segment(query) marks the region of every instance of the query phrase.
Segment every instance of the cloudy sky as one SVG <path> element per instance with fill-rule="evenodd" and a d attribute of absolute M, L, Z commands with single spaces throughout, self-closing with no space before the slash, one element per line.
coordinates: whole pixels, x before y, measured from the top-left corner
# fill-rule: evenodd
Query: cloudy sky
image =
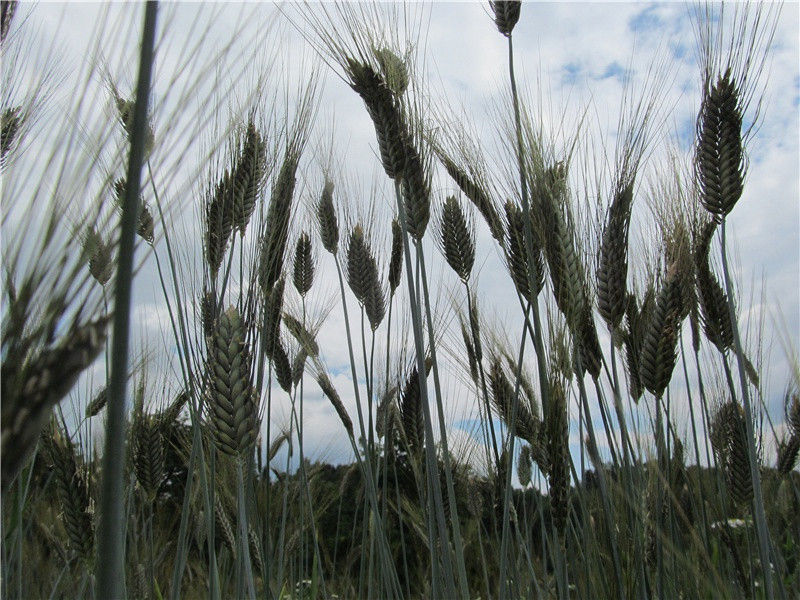
<path fill-rule="evenodd" d="M 268 4 L 162 5 L 153 96 L 156 143 L 153 159 L 154 173 L 168 209 L 168 223 L 186 277 L 198 281 L 200 195 L 212 168 L 208 163 L 234 116 L 244 114 L 254 103 L 253 91 L 280 116 L 295 114 L 299 88 L 315 71 L 318 78 L 318 111 L 299 175 L 295 227 L 310 227 L 307 208 L 321 190 L 322 170 L 333 159 L 351 215 L 366 215 L 369 202 L 376 204 L 376 245 L 387 248 L 391 191 L 377 159 L 374 131 L 361 101 L 331 69 L 320 61 L 306 38 L 314 34 L 303 27 L 302 11 L 319 11 L 319 5 L 289 5 L 284 12 Z M 534 120 L 563 148 L 583 118 L 582 136 L 593 141 L 583 158 L 601 170 L 612 161 L 623 99 L 657 89 L 659 109 L 650 147 L 636 193 L 632 248 L 647 246 L 655 235 L 646 199 L 650 183 L 669 175 L 671 151 L 688 163 L 699 104 L 701 79 L 692 6 L 681 3 L 525 3 L 514 36 L 516 75 Z M 764 97 L 759 126 L 748 143 L 749 169 L 744 194 L 729 219 L 729 241 L 739 293 L 741 328 L 751 332 L 762 322 L 764 398 L 776 423 L 782 421 L 781 397 L 794 363 L 788 355 L 800 346 L 800 207 L 798 142 L 800 89 L 797 4 L 788 3 L 782 8 L 766 67 L 759 72 L 757 94 Z M 83 149 L 109 171 L 122 163 L 101 123 L 114 119 L 104 73 L 109 73 L 124 94 L 130 93 L 136 73 L 136 48 L 142 12 L 140 5 L 46 4 L 23 7 L 24 26 L 36 43 L 35 62 L 56 56 L 59 92 L 53 94 L 41 126 L 60 124 L 60 131 L 81 130 Z M 432 126 L 466 125 L 479 141 L 488 163 L 501 169 L 507 153 L 497 129 L 508 114 L 507 41 L 495 30 L 486 3 L 435 3 L 426 7 L 412 6 L 418 29 L 415 60 Z M 142 252 L 143 263 L 135 282 L 134 353 L 149 352 L 151 368 L 162 373 L 165 360 L 178 373 L 167 313 L 153 257 Z M 479 221 L 475 284 L 486 326 L 518 341 L 519 306 L 487 228 Z M 355 410 L 333 261 L 320 253 L 319 277 L 309 302 L 312 314 L 333 305 L 319 336 L 324 360 L 352 416 Z M 350 449 L 333 411 L 307 376 L 304 421 L 306 454 L 332 461 L 346 460 Z M 469 449 L 475 398 L 453 366 L 444 390 L 453 440 Z M 463 289 L 430 244 L 429 263 L 444 331 L 464 302 Z M 686 387 L 676 373 L 672 408 L 679 420 L 687 415 Z M 33 169 L 31 157 L 24 166 L 11 166 L 2 199 Z M 90 380 L 78 384 L 73 402 L 77 404 L 102 382 L 100 364 Z M 434 203 L 456 189 L 441 173 L 434 180 Z M 289 409 L 284 394 L 276 404 L 277 426 L 289 426 Z M 103 178 L 89 177 L 71 193 L 92 189 L 99 196 Z M 450 334 L 443 336 L 444 351 L 460 342 Z M 166 250 L 162 235 L 155 249 L 163 261 Z M 350 299 L 350 316 L 357 320 L 358 306 Z M 94 154 L 86 149 L 93 143 L 104 150 Z M 287 13 L 303 31 L 289 24 Z"/>

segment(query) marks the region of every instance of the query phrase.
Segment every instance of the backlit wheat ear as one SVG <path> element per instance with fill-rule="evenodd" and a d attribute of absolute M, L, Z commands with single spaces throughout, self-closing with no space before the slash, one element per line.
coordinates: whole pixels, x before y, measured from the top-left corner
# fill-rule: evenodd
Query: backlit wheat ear
<path fill-rule="evenodd" d="M 540 190 L 537 200 L 544 226 L 549 233 L 544 244 L 545 254 L 549 268 L 556 304 L 564 315 L 576 346 L 580 353 L 581 367 L 587 371 L 595 378 L 599 377 L 602 361 L 602 352 L 600 348 L 587 290 L 584 267 L 576 247 L 573 228 L 562 213 L 564 195 L 566 191 L 566 167 L 559 163 L 547 170 L 539 186 Z"/>
<path fill-rule="evenodd" d="M 251 118 L 248 124 L 241 147 L 236 159 L 235 169 L 232 176 L 232 184 L 235 191 L 232 219 L 234 227 L 243 235 L 255 208 L 257 199 L 264 180 L 266 169 L 266 143 Z"/>
<path fill-rule="evenodd" d="M 123 127 L 130 144 L 134 136 L 134 132 L 133 127 L 134 123 L 135 99 L 125 100 L 119 93 L 113 82 L 109 81 L 109 85 L 112 93 L 117 111 L 117 115 L 120 123 Z M 150 153 L 154 144 L 154 133 L 148 117 L 148 121 L 146 128 L 144 143 L 144 153 L 145 159 Z"/>
<path fill-rule="evenodd" d="M 728 307 L 727 297 L 711 268 L 709 255 L 711 242 L 717 224 L 712 221 L 704 226 L 697 240 L 694 255 L 696 278 L 696 284 L 703 327 L 707 338 L 722 352 L 733 346 L 733 328 Z"/>
<path fill-rule="evenodd" d="M 559 533 L 563 536 L 569 509 L 569 487 L 570 483 L 569 468 L 570 461 L 569 452 L 569 430 L 567 402 L 563 387 L 558 379 L 554 378 L 549 382 L 550 400 L 548 404 L 548 413 L 544 422 L 546 444 L 549 467 L 548 473 L 549 491 L 554 525 Z"/>
<path fill-rule="evenodd" d="M 143 412 L 140 407 L 135 413 L 132 422 L 130 432 L 134 472 L 137 480 L 149 502 L 154 501 L 165 474 L 164 451 L 164 443 L 161 422 L 153 415 L 149 415 Z"/>
<path fill-rule="evenodd" d="M 101 412 L 105 407 L 107 403 L 107 394 L 106 389 L 104 386 L 92 399 L 87 405 L 85 411 L 85 417 L 90 418 L 95 416 Z"/>
<path fill-rule="evenodd" d="M 261 247 L 259 262 L 259 280 L 262 290 L 269 290 L 279 278 L 282 271 L 287 240 L 299 158 L 299 151 L 291 147 L 286 153 L 283 163 L 278 173 L 272 192 L 270 204 L 266 219 L 266 232 Z"/>
<path fill-rule="evenodd" d="M 506 426 L 510 428 L 512 416 L 514 397 L 514 388 L 505 371 L 499 358 L 495 357 L 492 361 L 489 376 L 492 400 L 501 419 L 505 422 Z M 520 438 L 532 444 L 537 443 L 539 432 L 539 423 L 522 397 L 520 396 L 518 401 L 515 430 L 515 434 Z"/>
<path fill-rule="evenodd" d="M 400 283 L 403 263 L 403 248 L 402 229 L 397 219 L 393 219 L 391 228 L 392 230 L 392 239 L 388 272 L 388 279 L 390 295 L 393 295 Z"/>
<path fill-rule="evenodd" d="M 234 203 L 234 181 L 230 170 L 226 169 L 212 190 L 206 195 L 205 206 L 205 258 L 212 276 L 216 276 L 220 268 L 225 251 L 233 229 Z"/>
<path fill-rule="evenodd" d="M 94 525 L 90 510 L 91 503 L 90 499 L 87 474 L 84 467 L 78 465 L 75 450 L 72 443 L 60 426 L 54 423 L 44 431 L 42 437 L 44 453 L 53 466 L 53 472 L 61 510 L 61 516 L 70 546 L 80 560 L 85 561 L 92 559 L 94 544 Z"/>
<path fill-rule="evenodd" d="M 285 285 L 285 280 L 282 276 L 264 297 L 264 306 L 263 311 L 264 327 L 262 333 L 267 356 L 273 358 L 273 349 L 279 344 L 280 338 L 280 327 L 283 309 L 283 304 Z"/>
<path fill-rule="evenodd" d="M 508 267 L 517 290 L 526 300 L 531 301 L 538 296 L 544 284 L 544 265 L 541 250 L 535 240 L 533 240 L 533 261 L 531 265 L 533 277 L 533 289 L 531 289 L 529 275 L 529 265 L 528 254 L 524 234 L 524 220 L 521 208 L 509 200 L 505 206 L 505 211 L 507 238 L 506 245 L 507 250 L 506 257 Z"/>
<path fill-rule="evenodd" d="M 597 289 L 598 311 L 607 324 L 610 330 L 616 329 L 625 313 L 626 297 L 626 283 L 628 268 L 628 238 L 633 197 L 633 181 L 630 181 L 615 193 L 610 206 L 602 237 L 597 270 Z"/>
<path fill-rule="evenodd" d="M 381 68 L 385 83 L 396 97 L 402 96 L 408 87 L 409 83 L 409 74 L 404 60 L 388 48 L 375 49 L 373 52 Z"/>
<path fill-rule="evenodd" d="M 272 360 L 276 378 L 280 386 L 285 392 L 290 393 L 294 382 L 294 375 L 289 357 L 282 340 L 278 339 L 273 348 Z"/>
<path fill-rule="evenodd" d="M 437 155 L 447 172 L 464 194 L 473 204 L 484 218 L 493 237 L 502 244 L 504 240 L 504 233 L 502 221 L 488 191 L 475 180 L 463 169 L 441 150 L 437 149 Z"/>
<path fill-rule="evenodd" d="M 712 439 L 716 440 L 715 445 L 724 470 L 729 491 L 734 501 L 742 505 L 747 505 L 753 499 L 753 487 L 748 456 L 747 443 L 744 415 L 740 406 L 735 401 L 729 401 L 720 406 L 712 422 Z"/>
<path fill-rule="evenodd" d="M 2 466 L 2 491 L 6 490 L 24 464 L 35 446 L 43 426 L 50 415 L 53 406 L 62 400 L 72 388 L 81 373 L 91 365 L 105 346 L 108 316 L 76 328 L 67 334 L 57 346 L 44 349 L 27 360 L 17 372 L 13 372 L 4 362 L 2 376 L 2 446 L 0 450 Z"/>
<path fill-rule="evenodd" d="M 444 203 L 438 221 L 439 234 L 437 240 L 444 255 L 449 265 L 463 282 L 468 282 L 475 260 L 475 236 L 474 225 L 468 214 L 466 214 L 458 200 L 453 196 L 448 196 Z"/>
<path fill-rule="evenodd" d="M 217 445 L 222 452 L 234 456 L 244 455 L 251 447 L 255 440 L 258 424 L 258 396 L 251 383 L 251 364 L 250 351 L 247 345 L 247 329 L 236 307 L 231 307 L 219 316 L 216 330 L 209 348 L 207 402 L 208 419 Z"/>
<path fill-rule="evenodd" d="M 532 461 L 530 453 L 530 446 L 523 446 L 520 450 L 517 462 L 517 471 L 520 484 L 525 488 L 530 484 L 532 472 Z"/>
<path fill-rule="evenodd" d="M 327 375 L 324 371 L 319 371 L 317 377 L 317 381 L 324 395 L 330 401 L 346 430 L 351 437 L 353 436 L 353 424 L 343 404 L 339 395 Z"/>
<path fill-rule="evenodd" d="M 628 375 L 629 391 L 632 399 L 638 402 L 644 391 L 644 385 L 641 378 L 641 353 L 645 335 L 655 301 L 653 288 L 649 287 L 643 299 L 641 307 L 637 305 L 636 297 L 632 294 L 628 294 L 626 308 L 626 329 L 623 335 L 623 341 L 625 348 L 626 363 Z"/>
<path fill-rule="evenodd" d="M 407 128 L 400 103 L 380 74 L 369 65 L 352 58 L 347 58 L 346 72 L 352 88 L 363 100 L 374 125 L 383 167 L 389 178 L 399 180 L 405 172 L 409 139 Z"/>
<path fill-rule="evenodd" d="M 338 250 L 339 233 L 338 220 L 333 202 L 333 193 L 334 185 L 331 181 L 326 179 L 317 207 L 317 222 L 319 229 L 320 238 L 324 249 L 330 253 L 335 255 Z"/>
<path fill-rule="evenodd" d="M 315 262 L 312 244 L 310 238 L 306 232 L 302 232 L 296 244 L 295 251 L 293 269 L 293 282 L 295 287 L 299 294 L 303 297 L 310 291 L 313 283 L 315 267 Z"/>
<path fill-rule="evenodd" d="M 468 365 L 471 379 L 477 386 L 479 382 L 478 360 L 477 360 L 475 350 L 470 333 L 462 318 L 460 320 L 460 325 L 462 337 L 467 355 Z"/>
<path fill-rule="evenodd" d="M 797 392 L 793 393 L 789 402 L 788 401 L 787 421 L 795 435 L 800 436 L 800 396 Z"/>
<path fill-rule="evenodd" d="M 0 44 L 4 43 L 10 29 L 10 26 L 16 11 L 18 2 L 14 1 L 3 1 L 0 10 Z"/>
<path fill-rule="evenodd" d="M 184 390 L 179 392 L 173 400 L 162 412 L 157 415 L 158 420 L 158 424 L 162 431 L 167 430 L 177 422 L 183 409 L 190 399 L 190 394 L 188 391 Z"/>
<path fill-rule="evenodd" d="M 522 2 L 518 0 L 512 1 L 493 0 L 489 3 L 494 16 L 494 20 L 499 32 L 505 36 L 510 36 L 516 24 L 519 20 Z"/>
<path fill-rule="evenodd" d="M 346 251 L 347 259 L 347 265 L 346 274 L 348 283 L 356 298 L 364 308 L 373 331 L 378 327 L 385 314 L 385 299 L 374 254 L 360 224 L 356 224 L 349 237 Z"/>
<path fill-rule="evenodd" d="M 407 229 L 410 236 L 419 242 L 423 238 L 430 218 L 430 181 L 431 171 L 429 162 L 410 140 L 405 146 L 406 159 L 401 188 L 407 222 Z"/>
<path fill-rule="evenodd" d="M 22 107 L 17 106 L 5 108 L 0 116 L 0 168 L 5 166 L 7 157 L 14 147 L 17 140 L 17 135 L 21 128 L 23 116 Z"/>
<path fill-rule="evenodd" d="M 777 458 L 777 468 L 780 474 L 786 476 L 790 474 L 797 462 L 798 454 L 800 451 L 800 435 L 794 433 L 780 441 L 778 445 Z"/>
<path fill-rule="evenodd" d="M 296 318 L 288 313 L 283 313 L 283 322 L 289 332 L 295 339 L 306 353 L 313 358 L 319 357 L 319 347 L 316 340 L 316 336 L 314 332 L 309 330 L 305 325 Z"/>
<path fill-rule="evenodd" d="M 403 384 L 400 396 L 400 412 L 402 427 L 409 450 L 415 457 L 419 458 L 424 448 L 425 440 L 424 417 L 421 395 L 421 386 L 426 385 L 425 380 L 420 378 L 418 368 L 414 366 Z M 431 363 L 426 358 L 426 376 Z"/>
<path fill-rule="evenodd" d="M 100 285 L 105 286 L 110 280 L 114 271 L 113 250 L 113 246 L 110 242 L 106 242 L 100 234 L 92 227 L 88 227 L 84 234 L 82 241 L 82 250 L 88 262 L 89 271 L 92 276 Z"/>
<path fill-rule="evenodd" d="M 140 209 L 137 225 L 136 233 L 146 242 L 151 245 L 154 243 L 154 221 L 149 209 L 144 202 L 140 195 Z M 124 203 L 126 183 L 124 178 L 119 178 L 114 183 L 114 200 L 120 211 Z"/>
<path fill-rule="evenodd" d="M 670 381 L 677 357 L 677 343 L 680 333 L 682 305 L 682 293 L 680 287 L 681 278 L 674 264 L 667 273 L 666 279 L 657 294 L 652 313 L 646 326 L 641 348 L 640 373 L 643 385 L 656 397 L 660 398 Z"/>
<path fill-rule="evenodd" d="M 219 308 L 216 295 L 213 290 L 206 290 L 200 297 L 199 307 L 200 313 L 200 317 L 204 335 L 208 340 L 212 337 L 216 328 L 216 324 Z"/>
<path fill-rule="evenodd" d="M 700 198 L 703 205 L 714 217 L 720 223 L 731 210 L 742 194 L 745 169 L 745 163 L 742 139 L 742 107 L 737 83 L 728 69 L 714 84 L 710 82 L 705 90 L 697 125 L 697 136 L 695 162 L 696 176 L 700 189 Z"/>

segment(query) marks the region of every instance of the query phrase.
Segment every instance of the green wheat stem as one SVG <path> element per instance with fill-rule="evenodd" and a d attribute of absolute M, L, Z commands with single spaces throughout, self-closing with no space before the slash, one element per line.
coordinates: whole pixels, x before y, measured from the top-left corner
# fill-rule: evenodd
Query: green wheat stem
<path fill-rule="evenodd" d="M 114 320 L 112 343 L 112 360 L 108 390 L 107 419 L 103 468 L 100 519 L 98 530 L 97 596 L 109 598 L 125 596 L 124 566 L 123 475 L 125 455 L 125 395 L 127 379 L 134 246 L 139 207 L 139 193 L 147 127 L 147 110 L 154 54 L 157 2 L 150 1 L 145 5 L 142 38 L 130 154 L 127 172 L 125 196 L 120 224 L 119 252 L 115 285 Z"/>

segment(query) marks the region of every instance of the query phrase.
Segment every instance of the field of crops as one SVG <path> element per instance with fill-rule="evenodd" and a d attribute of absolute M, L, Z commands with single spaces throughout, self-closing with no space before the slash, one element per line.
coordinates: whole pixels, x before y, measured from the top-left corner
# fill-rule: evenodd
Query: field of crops
<path fill-rule="evenodd" d="M 2 598 L 620 598 L 800 598 L 800 361 L 796 358 L 797 320 L 763 312 L 782 302 L 739 267 L 737 243 L 728 222 L 748 201 L 761 125 L 771 113 L 765 92 L 785 15 L 778 5 L 686 6 L 696 58 L 689 129 L 676 132 L 670 99 L 674 56 L 645 56 L 649 70 L 620 68 L 618 106 L 603 106 L 590 94 L 574 103 L 548 97 L 547 71 L 520 61 L 517 34 L 545 9 L 520 2 L 488 2 L 480 25 L 499 43 L 484 57 L 495 73 L 487 116 L 443 93 L 427 37 L 443 26 L 426 4 L 354 3 L 96 5 L 90 9 L 3 2 L 1 27 L 2 319 Z M 78 65 L 46 34 L 53 22 L 89 48 Z M 747 242 L 786 248 L 769 232 Z M 595 129 L 607 108 L 615 115 L 608 129 Z M 778 182 L 772 188 L 796 195 L 797 182 Z M 369 148 L 352 159 L 347 145 Z"/>

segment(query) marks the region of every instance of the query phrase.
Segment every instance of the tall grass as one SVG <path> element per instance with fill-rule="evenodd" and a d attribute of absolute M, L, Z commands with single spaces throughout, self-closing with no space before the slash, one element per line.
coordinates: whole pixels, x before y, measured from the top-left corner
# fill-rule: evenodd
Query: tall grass
<path fill-rule="evenodd" d="M 3 597 L 519 598 L 792 597 L 800 594 L 800 480 L 795 469 L 800 448 L 800 381 L 786 387 L 782 416 L 769 411 L 761 338 L 745 335 L 747 304 L 730 262 L 726 221 L 748 185 L 748 151 L 765 108 L 760 99 L 779 12 L 770 8 L 702 8 L 694 13 L 701 66 L 695 140 L 689 153 L 674 150 L 662 161 L 669 110 L 662 102 L 668 63 L 656 56 L 641 86 L 627 82 L 612 140 L 594 136 L 592 104 L 575 117 L 564 111 L 552 123 L 521 69 L 513 37 L 537 9 L 519 2 L 490 2 L 485 24 L 506 42 L 497 70 L 509 80 L 495 107 L 496 145 L 472 130 L 473 115 L 460 111 L 429 82 L 424 42 L 430 9 L 420 6 L 341 4 L 243 8 L 230 39 L 219 39 L 222 7 L 187 24 L 203 40 L 176 50 L 171 36 L 187 13 L 155 4 L 120 10 L 96 32 L 77 91 L 101 89 L 103 114 L 94 118 L 74 93 L 71 118 L 44 120 L 61 128 L 50 152 L 35 136 L 38 115 L 70 77 L 45 58 L 31 58 L 44 76 L 25 76 L 30 30 L 16 3 L 2 3 L 3 78 L 15 84 L 2 97 L 3 240 L 2 421 Z M 330 71 L 344 84 L 371 135 L 373 182 L 353 170 L 328 126 L 323 80 Z M 100 62 L 104 41 L 134 15 L 127 43 L 140 53 L 137 82 L 126 89 L 112 57 Z M 281 71 L 280 44 L 298 32 L 313 56 L 296 72 Z M 345 453 L 345 465 L 319 462 L 321 437 Z M 152 287 L 152 316 L 136 309 L 137 291 Z M 17 229 L 43 207 L 50 214 L 26 236 Z M 501 293 L 514 310 L 495 315 Z"/>

